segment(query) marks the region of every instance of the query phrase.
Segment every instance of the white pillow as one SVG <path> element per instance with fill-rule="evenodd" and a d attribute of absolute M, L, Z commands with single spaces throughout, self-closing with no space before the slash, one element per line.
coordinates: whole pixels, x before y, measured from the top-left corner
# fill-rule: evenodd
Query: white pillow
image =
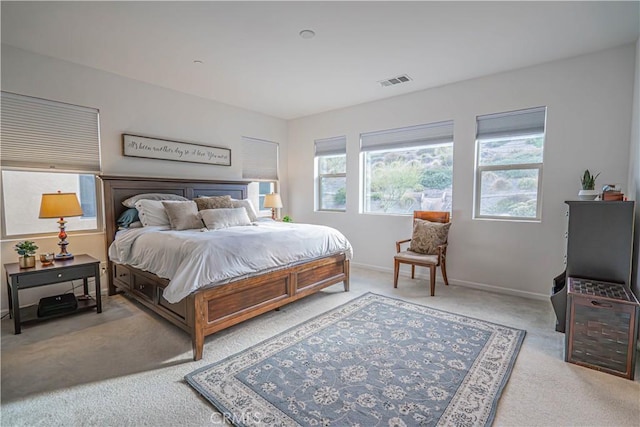
<path fill-rule="evenodd" d="M 254 207 L 252 203 L 249 199 L 240 200 L 234 199 L 232 199 L 233 207 L 236 208 L 240 208 L 242 207 L 246 209 L 249 218 L 251 222 L 255 222 L 257 219 L 257 214 Z"/>
<path fill-rule="evenodd" d="M 247 210 L 243 207 L 241 208 L 230 208 L 208 209 L 202 210 L 198 212 L 198 216 L 204 222 L 206 227 L 211 230 L 220 229 L 235 226 L 242 226 L 251 225 L 251 222 L 247 214 Z"/>
<path fill-rule="evenodd" d="M 173 194 L 163 193 L 143 193 L 130 197 L 121 203 L 126 207 L 131 208 L 135 207 L 135 203 L 140 200 L 158 200 L 156 201 L 164 200 L 168 200 L 185 201 L 190 200 L 185 197 Z"/>
<path fill-rule="evenodd" d="M 144 200 L 139 200 L 135 203 L 135 207 L 138 211 L 139 219 L 143 226 L 170 226 L 170 222 L 165 210 L 163 203 L 163 201 L 152 200 L 142 199 Z M 167 203 L 174 203 L 177 201 L 164 201 Z"/>

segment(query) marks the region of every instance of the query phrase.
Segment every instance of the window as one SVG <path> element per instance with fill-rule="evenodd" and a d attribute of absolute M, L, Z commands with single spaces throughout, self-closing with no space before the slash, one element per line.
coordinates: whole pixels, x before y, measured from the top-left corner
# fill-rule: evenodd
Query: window
<path fill-rule="evenodd" d="M 415 210 L 451 210 L 453 167 L 453 121 L 436 123 L 361 134 L 361 158 L 363 166 L 363 212 L 382 214 L 410 214 Z"/>
<path fill-rule="evenodd" d="M 99 229 L 98 210 L 96 192 L 96 177 L 92 174 L 60 173 L 41 171 L 2 170 L 2 177 L 4 216 L 3 236 L 8 237 L 22 236 L 38 234 L 53 234 L 58 228 L 57 219 L 38 219 L 42 193 L 54 193 L 58 191 L 76 193 L 83 210 L 83 216 L 66 218 L 66 231 L 95 231 Z"/>
<path fill-rule="evenodd" d="M 317 177 L 317 185 L 316 189 L 317 199 L 317 210 L 326 211 L 346 211 L 346 136 L 315 140 L 315 153 Z"/>
<path fill-rule="evenodd" d="M 99 110 L 95 109 L 10 93 L 2 91 L 0 96 L 2 113 L 0 130 L 2 142 L 0 149 L 0 160 L 2 168 L 2 208 L 3 214 L 2 237 L 24 237 L 36 234 L 52 234 L 57 228 L 57 219 L 38 219 L 42 193 L 61 191 L 77 193 L 84 216 L 67 218 L 67 231 L 88 230 L 96 231 L 102 228 L 100 200 L 96 177 L 100 170 Z"/>
<path fill-rule="evenodd" d="M 278 172 L 278 163 L 279 147 L 277 143 L 264 140 L 247 137 L 243 137 L 243 167 L 242 171 L 244 179 L 248 179 L 253 181 L 248 186 L 248 198 L 253 204 L 257 211 L 258 216 L 266 216 L 271 217 L 271 208 L 264 208 L 264 196 L 270 193 L 277 192 Z"/>
<path fill-rule="evenodd" d="M 515 219 L 520 220 L 541 220 L 541 192 L 543 165 L 543 153 L 545 134 L 546 107 L 481 116 L 477 117 L 476 158 L 475 218 Z"/>
<path fill-rule="evenodd" d="M 278 181 L 278 144 L 273 142 L 247 137 L 243 137 L 243 162 L 242 175 L 244 179 L 267 180 Z"/>

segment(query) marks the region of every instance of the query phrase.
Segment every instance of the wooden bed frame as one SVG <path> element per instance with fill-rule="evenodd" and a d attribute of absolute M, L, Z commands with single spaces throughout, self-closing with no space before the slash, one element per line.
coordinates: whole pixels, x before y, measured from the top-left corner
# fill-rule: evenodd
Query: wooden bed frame
<path fill-rule="evenodd" d="M 122 291 L 159 315 L 191 334 L 194 360 L 200 360 L 203 354 L 204 338 L 216 332 L 319 291 L 336 283 L 343 282 L 345 291 L 349 291 L 349 260 L 341 253 L 252 277 L 201 289 L 175 304 L 170 303 L 161 296 L 169 281 L 148 272 L 108 261 L 109 295 Z M 144 193 L 172 193 L 191 199 L 201 196 L 229 195 L 236 199 L 246 199 L 248 182 L 167 179 L 117 176 L 100 176 L 103 183 L 107 240 L 107 249 L 114 240 L 117 229 L 116 220 L 127 208 L 122 205 L 122 201 L 134 195 Z"/>

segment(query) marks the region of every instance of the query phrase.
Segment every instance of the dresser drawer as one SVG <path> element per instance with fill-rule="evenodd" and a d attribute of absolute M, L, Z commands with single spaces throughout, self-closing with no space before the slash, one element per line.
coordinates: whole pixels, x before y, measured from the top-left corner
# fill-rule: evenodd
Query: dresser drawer
<path fill-rule="evenodd" d="M 113 272 L 114 280 L 118 282 L 118 286 L 124 286 L 130 289 L 131 285 L 131 273 L 129 269 L 123 266 L 118 264 L 114 264 Z"/>
<path fill-rule="evenodd" d="M 155 284 L 150 280 L 142 276 L 133 273 L 132 278 L 132 290 L 137 294 L 143 297 L 151 302 L 154 302 Z"/>
<path fill-rule="evenodd" d="M 159 288 L 159 298 L 158 305 L 166 309 L 183 320 L 186 319 L 187 303 L 187 297 L 177 303 L 171 303 L 166 300 L 162 294 L 164 289 Z"/>
<path fill-rule="evenodd" d="M 75 280 L 93 276 L 95 272 L 95 267 L 92 265 L 82 265 L 75 267 L 68 267 L 46 271 L 40 271 L 29 274 L 25 274 L 17 278 L 18 289 L 21 289 L 62 282 Z"/>

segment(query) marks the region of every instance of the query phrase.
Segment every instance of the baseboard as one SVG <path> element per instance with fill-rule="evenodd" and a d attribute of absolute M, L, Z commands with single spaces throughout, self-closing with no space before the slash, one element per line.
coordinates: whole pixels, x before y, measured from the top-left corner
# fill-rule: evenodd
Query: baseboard
<path fill-rule="evenodd" d="M 492 285 L 449 278 L 449 283 L 454 285 L 477 289 L 497 293 L 538 300 L 549 300 L 549 295 L 525 291 L 511 289 Z M 393 269 L 351 262 L 351 266 L 393 274 Z M 428 280 L 429 279 L 428 275 L 420 273 L 416 273 L 417 278 Z M 410 274 L 401 270 L 400 275 L 404 277 L 410 277 Z M 444 285 L 439 276 L 436 280 L 437 283 Z"/>
<path fill-rule="evenodd" d="M 449 279 L 449 283 L 456 285 L 498 293 L 503 294 L 521 297 L 531 299 L 548 301 L 550 297 L 548 294 L 542 294 L 525 291 L 511 289 L 497 286 L 480 283 L 459 280 L 453 279 Z"/>

